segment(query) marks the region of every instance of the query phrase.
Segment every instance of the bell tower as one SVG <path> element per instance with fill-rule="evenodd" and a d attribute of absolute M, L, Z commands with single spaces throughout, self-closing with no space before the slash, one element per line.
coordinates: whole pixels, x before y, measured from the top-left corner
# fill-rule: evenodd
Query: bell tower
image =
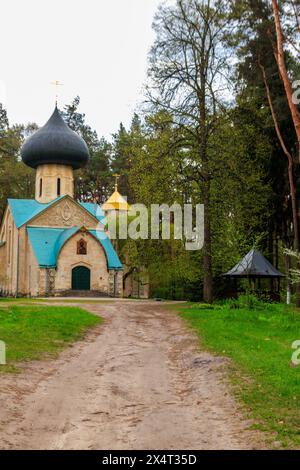
<path fill-rule="evenodd" d="M 69 128 L 62 118 L 56 106 L 54 112 L 46 124 L 25 141 L 21 151 L 21 154 L 23 162 L 36 170 L 35 199 L 41 203 L 48 203 L 61 196 L 68 195 L 74 198 L 74 171 L 85 166 L 89 159 L 89 152 L 86 144 L 80 136 Z"/>
<path fill-rule="evenodd" d="M 68 195 L 74 198 L 74 180 L 73 169 L 71 166 L 55 164 L 44 164 L 38 166 L 36 172 L 35 194 L 35 198 L 38 202 L 45 203 L 50 202 L 58 197 L 65 195 Z"/>

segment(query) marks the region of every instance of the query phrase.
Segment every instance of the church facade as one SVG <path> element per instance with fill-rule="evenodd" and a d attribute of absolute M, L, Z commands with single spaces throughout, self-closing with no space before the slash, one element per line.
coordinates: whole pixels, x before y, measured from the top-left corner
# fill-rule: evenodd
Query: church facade
<path fill-rule="evenodd" d="M 88 149 L 83 139 L 69 128 L 63 120 L 57 108 L 45 126 L 40 129 L 25 141 L 21 153 L 23 162 L 36 170 L 35 199 L 30 200 L 20 199 L 9 199 L 0 229 L 0 294 L 10 296 L 58 296 L 80 291 L 84 293 L 91 291 L 97 294 L 118 297 L 123 296 L 123 266 L 110 240 L 103 223 L 105 215 L 100 206 L 92 203 L 81 203 L 74 200 L 74 186 L 73 171 L 86 165 L 89 157 Z"/>

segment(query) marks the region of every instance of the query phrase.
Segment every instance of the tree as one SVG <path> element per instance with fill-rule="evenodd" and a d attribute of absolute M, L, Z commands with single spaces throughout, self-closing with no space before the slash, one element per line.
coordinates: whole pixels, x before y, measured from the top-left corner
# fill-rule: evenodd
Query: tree
<path fill-rule="evenodd" d="M 286 64 L 286 54 L 284 50 L 284 44 L 285 40 L 280 15 L 279 8 L 277 0 L 272 0 L 272 5 L 276 34 L 276 44 L 273 43 L 274 53 L 280 75 L 282 79 L 290 111 L 298 142 L 298 159 L 300 163 L 300 113 L 297 105 L 293 98 L 293 90 L 291 81 Z M 289 178 L 291 194 L 292 211 L 293 215 L 294 245 L 294 249 L 298 254 L 299 250 L 299 232 L 298 209 L 294 179 L 294 165 L 293 158 L 287 147 L 283 138 L 278 124 L 276 114 L 272 102 L 270 90 L 268 85 L 266 73 L 263 67 L 261 66 L 271 111 L 274 122 L 275 129 L 282 148 L 288 159 Z M 300 33 L 299 22 L 299 18 L 296 3 L 292 1 L 293 12 L 296 20 L 296 30 Z M 297 306 L 300 307 L 300 283 L 299 280 L 296 284 L 297 299 L 296 300 Z M 300 265 L 299 260 L 296 256 L 297 262 L 297 268 L 299 271 Z M 291 263 L 287 262 L 287 268 L 289 269 Z M 288 281 L 288 293 L 290 289 Z M 288 252 L 285 253 L 289 256 Z"/>
<path fill-rule="evenodd" d="M 272 205 L 273 193 L 271 184 L 267 177 L 267 171 L 272 147 L 264 128 L 266 111 L 257 110 L 253 102 L 240 102 L 223 118 L 209 150 L 211 162 L 216 161 L 212 183 L 211 199 L 212 215 L 212 223 L 213 271 L 215 280 L 221 274 L 227 271 L 251 249 L 259 238 L 268 231 L 269 219 L 272 215 Z"/>
<path fill-rule="evenodd" d="M 199 198 L 205 205 L 205 215 L 203 258 L 204 272 L 204 283 L 203 296 L 205 301 L 212 302 L 213 297 L 212 284 L 211 209 L 211 183 L 213 176 L 210 166 L 208 151 L 209 142 L 218 123 L 218 114 L 223 107 L 222 93 L 224 89 L 224 77 L 227 68 L 228 58 L 223 45 L 224 34 L 228 32 L 229 20 L 226 9 L 226 3 L 222 1 L 177 0 L 176 6 L 161 6 L 154 22 L 154 28 L 156 35 L 156 39 L 150 55 L 150 77 L 152 81 L 148 96 L 149 101 L 157 108 L 171 113 L 178 128 L 183 129 L 188 137 L 186 144 L 193 147 L 194 161 L 190 163 L 194 170 L 194 180 L 199 186 Z"/>
<path fill-rule="evenodd" d="M 233 11 L 238 21 L 236 40 L 240 60 L 238 66 L 238 86 L 240 97 L 248 101 L 254 100 L 257 104 L 257 109 L 269 108 L 271 119 L 270 125 L 266 120 L 266 129 L 269 128 L 269 138 L 272 145 L 269 173 L 269 178 L 272 182 L 274 195 L 268 232 L 269 236 L 269 253 L 277 259 L 270 259 L 278 265 L 278 238 L 282 240 L 285 247 L 297 249 L 299 243 L 298 224 L 298 203 L 297 188 L 295 183 L 299 173 L 295 130 L 283 81 L 278 66 L 276 30 L 272 14 L 272 4 L 261 0 L 242 0 L 235 3 Z M 284 54 L 284 61 L 290 77 L 296 74 L 297 64 L 290 51 L 286 50 Z M 286 27 L 289 37 L 290 43 L 294 43 L 294 30 Z M 286 254 L 287 268 L 287 277 L 289 281 L 289 261 Z M 273 243 L 275 239 L 275 253 L 273 253 Z M 290 284 L 288 280 L 288 290 Z M 282 2 L 286 4 L 291 2 Z"/>
<path fill-rule="evenodd" d="M 135 114 L 131 125 L 131 129 L 127 131 L 121 122 L 118 132 L 113 135 L 113 148 L 111 162 L 111 167 L 114 174 L 120 175 L 119 184 L 119 192 L 123 195 L 127 197 L 129 203 L 134 202 L 129 180 L 129 173 L 132 165 L 132 155 L 131 150 L 138 145 L 139 140 L 141 133 L 141 124 L 138 115 Z"/>
<path fill-rule="evenodd" d="M 284 36 L 281 21 L 279 9 L 278 2 L 277 0 L 272 0 L 272 7 L 274 15 L 274 19 L 276 31 L 276 45 L 274 45 L 274 52 L 280 74 L 283 82 L 287 100 L 288 102 L 298 142 L 298 157 L 300 163 L 300 113 L 297 105 L 294 101 L 293 96 L 293 90 L 291 81 L 288 72 L 286 64 L 284 46 Z M 299 17 L 296 11 L 295 17 L 299 22 Z M 292 2 L 292 3 L 296 9 L 296 4 Z M 297 23 L 297 24 L 299 28 L 299 23 Z"/>
<path fill-rule="evenodd" d="M 112 146 L 103 138 L 99 139 L 97 134 L 86 122 L 85 114 L 79 112 L 80 98 L 77 96 L 70 104 L 65 106 L 62 114 L 69 127 L 80 135 L 85 141 L 89 149 L 90 157 L 89 164 L 84 168 L 75 173 L 75 197 L 82 201 L 94 201 L 101 204 L 109 197 L 110 193 L 112 180 L 110 168 L 110 162 Z"/>
<path fill-rule="evenodd" d="M 161 204 L 165 203 L 171 205 L 175 202 L 182 203 L 186 202 L 184 195 L 186 187 L 183 180 L 181 166 L 183 157 L 180 152 L 181 148 L 178 136 L 178 132 L 172 123 L 172 117 L 167 113 L 163 111 L 153 114 L 150 114 L 145 117 L 145 124 L 140 129 L 139 139 L 134 138 L 130 140 L 131 166 L 128 172 L 130 186 L 135 201 L 150 206 L 150 204 Z"/>
<path fill-rule="evenodd" d="M 10 126 L 6 111 L 0 103 L 0 221 L 2 217 L 7 203 L 7 198 L 13 198 L 26 197 L 30 198 L 34 196 L 34 171 L 23 164 L 20 160 L 20 149 L 24 140 L 24 137 L 29 135 L 38 127 L 34 124 Z"/>

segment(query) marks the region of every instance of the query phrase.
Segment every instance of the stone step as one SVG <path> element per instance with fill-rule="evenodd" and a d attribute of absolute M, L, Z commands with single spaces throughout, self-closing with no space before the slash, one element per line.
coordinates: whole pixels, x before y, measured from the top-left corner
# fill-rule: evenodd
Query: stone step
<path fill-rule="evenodd" d="M 57 296 L 62 297 L 88 297 L 92 298 L 101 297 L 109 297 L 108 294 L 100 291 L 90 290 L 84 291 L 86 290 L 66 290 L 68 291 L 63 291 L 58 293 Z"/>

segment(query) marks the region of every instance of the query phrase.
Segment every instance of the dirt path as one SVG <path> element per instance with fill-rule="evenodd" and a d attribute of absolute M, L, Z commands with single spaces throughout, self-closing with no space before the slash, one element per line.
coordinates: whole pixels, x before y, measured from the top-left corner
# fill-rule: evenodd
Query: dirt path
<path fill-rule="evenodd" d="M 83 306 L 106 319 L 105 324 L 90 333 L 87 338 L 62 353 L 58 360 L 31 363 L 22 374 L 15 376 L 0 376 L 0 447 L 7 449 L 218 449 L 243 449 L 259 448 L 257 434 L 247 428 L 247 424 L 242 418 L 224 380 L 224 361 L 197 350 L 197 340 L 176 314 L 166 311 L 156 303 L 140 302 L 118 302 L 107 304 L 89 304 Z"/>

